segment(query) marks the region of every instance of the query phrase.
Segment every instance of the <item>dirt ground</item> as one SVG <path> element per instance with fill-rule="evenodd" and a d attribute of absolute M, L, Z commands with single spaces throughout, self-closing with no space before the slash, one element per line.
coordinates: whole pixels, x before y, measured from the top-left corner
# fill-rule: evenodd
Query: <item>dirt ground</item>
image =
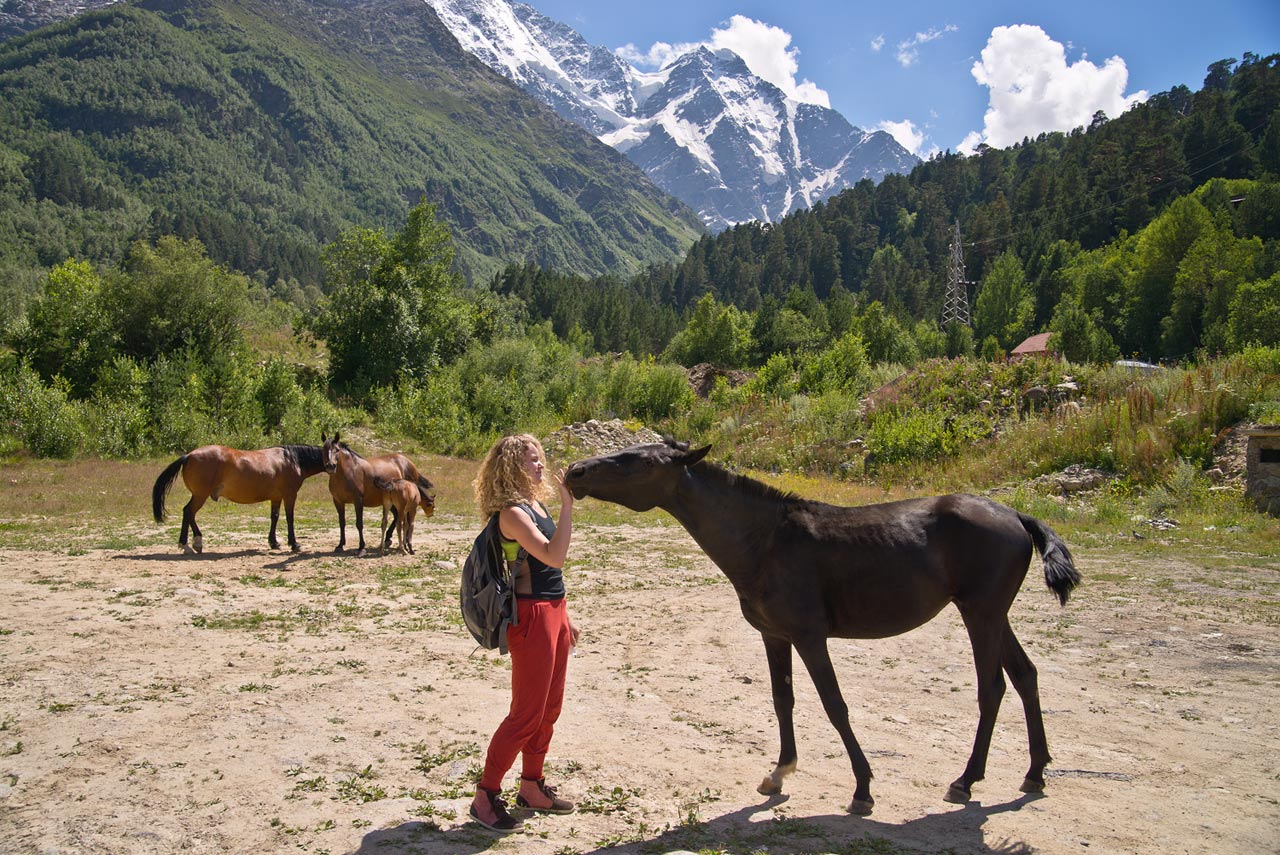
<path fill-rule="evenodd" d="M 1005 697 L 985 779 L 967 806 L 944 803 L 945 786 L 962 771 L 978 714 L 966 633 L 952 608 L 918 631 L 891 640 L 830 642 L 855 731 L 873 763 L 876 808 L 867 819 L 845 813 L 854 789 L 849 764 L 805 674 L 796 671 L 799 768 L 776 798 L 755 792 L 777 754 L 777 735 L 762 644 L 739 614 L 732 588 L 675 524 L 579 526 L 568 574 L 573 612 L 584 634 L 571 666 L 566 708 L 553 744 L 547 778 L 580 807 L 573 816 L 531 816 L 522 832 L 502 839 L 466 823 L 466 809 L 486 741 L 505 711 L 509 674 L 506 659 L 476 649 L 456 616 L 457 566 L 478 526 L 462 516 L 419 520 L 416 556 L 337 557 L 326 550 L 338 534 L 310 531 L 302 555 L 268 551 L 261 531 L 227 532 L 209 515 L 203 556 L 184 557 L 171 545 L 49 553 L 0 548 L 0 853 L 428 853 L 772 853 L 1259 853 L 1280 851 L 1280 707 L 1275 571 L 1236 566 L 1228 555 L 1199 562 L 1073 543 L 1086 582 L 1064 610 L 1043 586 L 1038 558 L 1013 609 L 1013 624 L 1038 669 L 1053 763 L 1045 797 L 1018 793 L 1028 755 L 1021 706 L 1012 690 Z"/>

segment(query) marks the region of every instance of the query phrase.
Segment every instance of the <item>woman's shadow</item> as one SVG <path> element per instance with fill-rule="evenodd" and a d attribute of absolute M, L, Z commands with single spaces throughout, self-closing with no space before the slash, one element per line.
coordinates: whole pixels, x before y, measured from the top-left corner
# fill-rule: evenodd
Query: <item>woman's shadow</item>
<path fill-rule="evenodd" d="M 651 855 L 656 852 L 719 850 L 738 852 L 768 851 L 771 855 L 808 855 L 815 852 L 937 851 L 944 840 L 946 851 L 962 855 L 1031 855 L 1033 848 L 1025 842 L 1013 840 L 987 841 L 982 829 L 990 816 L 1019 809 L 1044 796 L 1035 794 L 988 806 L 976 801 L 959 808 L 900 823 L 885 823 L 844 814 L 778 819 L 768 822 L 752 821 L 753 816 L 787 801 L 785 794 L 711 819 L 689 822 L 634 842 L 579 850 L 585 855 Z M 444 829 L 422 822 L 410 822 L 368 833 L 351 855 L 470 855 L 498 847 L 519 851 L 519 833 L 513 837 L 495 835 L 468 823 Z M 865 840 L 866 850 L 853 845 Z"/>

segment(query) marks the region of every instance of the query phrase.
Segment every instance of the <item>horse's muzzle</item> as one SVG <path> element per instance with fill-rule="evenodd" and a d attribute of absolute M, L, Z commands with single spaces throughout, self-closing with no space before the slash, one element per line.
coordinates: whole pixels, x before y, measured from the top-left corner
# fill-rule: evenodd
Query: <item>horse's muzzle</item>
<path fill-rule="evenodd" d="M 586 494 L 585 486 L 581 483 L 586 471 L 582 463 L 580 461 L 569 466 L 565 473 L 565 482 L 571 493 L 575 499 L 582 499 Z"/>

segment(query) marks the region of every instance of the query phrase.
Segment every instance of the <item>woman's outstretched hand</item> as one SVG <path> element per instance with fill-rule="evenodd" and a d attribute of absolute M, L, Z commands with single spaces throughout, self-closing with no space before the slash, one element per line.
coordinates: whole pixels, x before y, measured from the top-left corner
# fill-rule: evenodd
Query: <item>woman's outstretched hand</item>
<path fill-rule="evenodd" d="M 565 469 L 561 468 L 553 477 L 560 495 L 560 499 L 562 507 L 571 507 L 574 501 L 574 497 L 565 482 Z"/>

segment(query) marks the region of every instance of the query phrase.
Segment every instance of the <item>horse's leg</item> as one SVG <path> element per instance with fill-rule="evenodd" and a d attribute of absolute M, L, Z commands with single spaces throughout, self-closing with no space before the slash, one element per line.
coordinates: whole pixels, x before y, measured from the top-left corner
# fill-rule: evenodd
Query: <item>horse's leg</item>
<path fill-rule="evenodd" d="M 285 509 L 287 522 L 288 536 L 288 542 L 291 550 L 294 554 L 300 552 L 300 546 L 295 536 L 294 519 L 294 515 L 296 500 L 296 493 L 285 498 Z"/>
<path fill-rule="evenodd" d="M 770 795 L 781 793 L 784 778 L 795 771 L 797 758 L 793 721 L 794 693 L 792 681 L 792 648 L 787 640 L 763 636 L 770 675 L 773 703 L 779 728 L 780 748 L 778 760 L 772 773 L 764 779 L 757 789 L 761 794 Z"/>
<path fill-rule="evenodd" d="M 354 501 L 356 525 L 359 537 L 359 548 L 356 556 L 363 556 L 366 548 L 365 540 L 363 534 L 363 512 L 364 506 L 362 500 L 358 498 Z"/>
<path fill-rule="evenodd" d="M 382 511 L 380 533 L 379 554 L 385 556 L 386 552 L 389 547 L 389 543 L 390 539 L 387 535 L 388 503 L 384 501 Z"/>
<path fill-rule="evenodd" d="M 985 777 L 985 768 L 992 735 L 999 708 L 1006 686 L 1001 668 L 1001 650 L 1007 622 L 1004 618 L 993 619 L 987 614 L 976 614 L 961 607 L 961 614 L 970 638 L 975 665 L 978 693 L 979 719 L 972 752 L 962 776 L 951 784 L 944 800 L 962 805 L 971 799 L 971 785 Z"/>
<path fill-rule="evenodd" d="M 334 504 L 337 512 L 340 530 L 340 540 L 334 552 L 343 552 L 345 545 L 345 504 L 337 502 L 335 499 Z"/>
<path fill-rule="evenodd" d="M 179 542 L 185 553 L 202 553 L 202 533 L 196 522 L 196 514 L 205 502 L 205 498 L 198 498 L 193 493 L 192 497 L 184 507 L 183 512 L 183 522 Z M 192 546 L 188 547 L 188 533 L 189 529 L 192 535 Z"/>
<path fill-rule="evenodd" d="M 1047 745 L 1038 690 L 1038 677 L 1036 668 L 1024 651 L 1006 620 L 1006 628 L 1003 636 L 1002 657 L 1003 666 L 1022 702 L 1027 725 L 1031 764 L 1020 790 L 1026 793 L 1040 793 L 1045 789 L 1044 768 L 1051 760 Z"/>
<path fill-rule="evenodd" d="M 871 768 L 853 733 L 849 721 L 847 705 L 843 699 L 829 654 L 825 636 L 796 642 L 796 649 L 810 674 L 829 720 L 841 736 L 850 759 L 856 782 L 855 793 L 847 811 L 859 815 L 866 815 L 871 812 L 874 802 L 870 792 Z"/>
<path fill-rule="evenodd" d="M 383 531 L 383 549 L 389 549 L 393 538 L 397 531 L 402 531 L 403 524 L 397 509 L 393 504 L 390 509 L 391 519 L 390 528 Z"/>
<path fill-rule="evenodd" d="M 279 515 L 280 505 L 280 500 L 271 500 L 271 521 L 269 533 L 269 547 L 272 549 L 279 549 L 279 544 L 276 533 Z"/>

